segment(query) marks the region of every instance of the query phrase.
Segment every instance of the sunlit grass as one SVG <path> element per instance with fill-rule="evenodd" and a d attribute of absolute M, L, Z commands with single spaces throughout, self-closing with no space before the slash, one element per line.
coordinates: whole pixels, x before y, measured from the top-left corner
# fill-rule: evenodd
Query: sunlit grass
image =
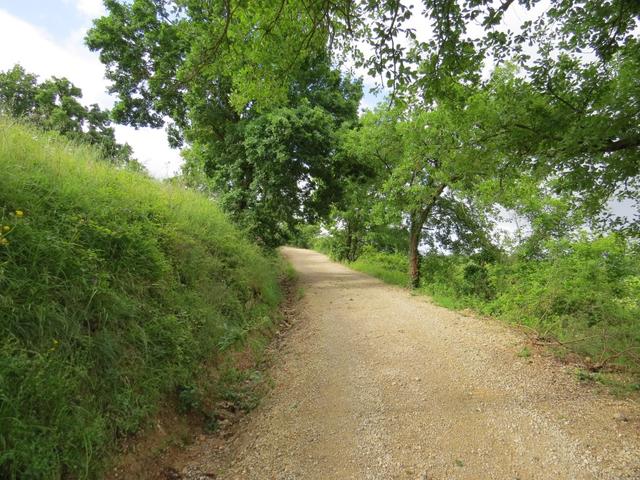
<path fill-rule="evenodd" d="M 239 340 L 254 328 L 263 328 L 279 301 L 278 263 L 243 238 L 212 201 L 199 194 L 101 163 L 93 150 L 0 118 L 0 230 L 5 241 L 0 246 L 0 478 L 96 478 L 117 438 L 137 431 L 154 411 L 165 394 L 193 385 L 203 362 Z"/>

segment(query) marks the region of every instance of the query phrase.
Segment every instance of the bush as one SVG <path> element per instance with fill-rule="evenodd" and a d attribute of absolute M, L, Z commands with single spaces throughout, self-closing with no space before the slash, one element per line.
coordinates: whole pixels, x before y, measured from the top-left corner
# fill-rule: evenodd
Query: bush
<path fill-rule="evenodd" d="M 293 246 L 306 249 L 311 248 L 318 237 L 320 233 L 320 226 L 311 224 L 304 224 L 299 226 L 297 231 L 292 234 L 289 243 Z"/>
<path fill-rule="evenodd" d="M 242 238 L 213 203 L 201 195 L 97 162 L 94 150 L 0 119 L 0 283 L 0 478 L 96 478 L 117 438 L 137 431 L 168 393 L 181 392 L 182 399 L 202 369 L 202 363 L 233 343 L 222 339 L 238 338 L 268 317 L 279 302 L 276 262 Z"/>
<path fill-rule="evenodd" d="M 518 260 L 507 268 L 495 269 L 493 275 L 503 277 L 498 281 L 502 286 L 497 298 L 488 304 L 488 311 L 513 321 L 524 322 L 561 340 L 586 340 L 575 342 L 575 349 L 595 359 L 602 359 L 616 352 L 628 351 L 615 359 L 620 364 L 635 364 L 640 343 L 640 326 L 636 320 L 640 315 L 640 292 L 637 287 L 640 273 L 640 257 L 638 249 L 620 237 L 614 235 L 591 240 L 584 237 L 573 242 L 566 240 L 546 244 L 546 259 L 533 261 Z"/>

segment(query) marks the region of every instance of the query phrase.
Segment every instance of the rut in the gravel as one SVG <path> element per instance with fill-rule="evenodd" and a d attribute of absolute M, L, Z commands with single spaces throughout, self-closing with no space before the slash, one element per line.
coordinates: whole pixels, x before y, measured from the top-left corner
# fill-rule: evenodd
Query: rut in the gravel
<path fill-rule="evenodd" d="M 466 317 L 431 304 L 424 299 L 327 260 L 325 256 L 306 250 L 287 248 L 282 251 L 298 271 L 305 294 L 298 307 L 297 321 L 273 370 L 275 387 L 259 408 L 244 419 L 233 437 L 221 449 L 213 438 L 196 444 L 177 468 L 187 478 L 261 479 L 640 479 L 640 421 L 637 404 L 629 400 L 617 400 L 578 383 L 570 366 L 561 366 L 546 356 L 518 357 L 524 338 L 499 322 Z"/>

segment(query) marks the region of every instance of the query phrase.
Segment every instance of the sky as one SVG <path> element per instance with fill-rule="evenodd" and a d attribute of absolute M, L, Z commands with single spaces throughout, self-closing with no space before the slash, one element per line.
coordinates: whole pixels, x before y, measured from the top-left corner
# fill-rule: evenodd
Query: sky
<path fill-rule="evenodd" d="M 107 93 L 108 82 L 104 77 L 104 66 L 100 63 L 97 53 L 90 52 L 84 44 L 84 36 L 93 19 L 104 14 L 102 0 L 0 0 L 0 71 L 6 71 L 19 62 L 28 72 L 37 74 L 43 80 L 51 76 L 66 77 L 83 91 L 83 104 L 97 103 L 103 108 L 111 108 L 115 100 Z M 115 125 L 116 137 L 120 143 L 128 142 L 133 148 L 135 157 L 144 164 L 154 177 L 165 178 L 178 173 L 182 160 L 178 150 L 171 149 L 167 142 L 165 132 L 161 129 L 142 128 L 137 130 L 131 127 Z"/>

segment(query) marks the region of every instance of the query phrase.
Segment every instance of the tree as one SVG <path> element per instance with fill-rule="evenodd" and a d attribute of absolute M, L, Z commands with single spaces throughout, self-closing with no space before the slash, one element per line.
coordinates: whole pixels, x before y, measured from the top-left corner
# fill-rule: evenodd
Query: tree
<path fill-rule="evenodd" d="M 67 79 L 54 77 L 39 84 L 37 76 L 26 72 L 19 64 L 5 72 L 0 72 L 0 113 L 31 122 L 44 129 L 58 132 L 68 138 L 97 146 L 106 160 L 119 165 L 131 164 L 140 169 L 140 165 L 131 157 L 133 149 L 127 144 L 119 144 L 115 139 L 115 133 L 111 125 L 109 112 L 101 109 L 96 104 L 86 107 L 81 104 L 82 91 Z"/>
<path fill-rule="evenodd" d="M 340 180 L 341 194 L 334 203 L 328 222 L 334 240 L 332 244 L 333 255 L 342 260 L 355 261 L 363 245 L 375 241 L 371 236 L 376 236 L 378 248 L 386 249 L 385 238 L 389 232 L 384 220 L 379 218 L 379 203 L 382 199 L 381 190 L 382 184 L 395 162 L 396 157 L 400 152 L 398 139 L 394 137 L 395 123 L 391 118 L 383 115 L 382 110 L 378 112 L 363 112 L 357 125 L 342 131 L 338 145 L 337 157 L 347 167 Z"/>
<path fill-rule="evenodd" d="M 347 244 L 351 242 L 349 234 L 354 229 L 351 225 L 367 224 L 360 216 L 362 206 L 367 204 L 362 196 L 378 204 L 366 212 L 369 222 L 377 215 L 380 223 L 387 226 L 405 224 L 408 235 L 409 272 L 412 286 L 417 287 L 420 281 L 420 248 L 426 228 L 434 228 L 433 220 L 446 218 L 457 226 L 457 234 L 473 227 L 479 229 L 480 221 L 472 222 L 464 212 L 472 208 L 470 197 L 480 182 L 492 179 L 501 161 L 484 148 L 480 140 L 485 133 L 477 126 L 489 104 L 490 95 L 479 93 L 463 107 L 458 107 L 453 103 L 442 103 L 438 107 L 429 109 L 397 110 L 381 109 L 363 116 L 360 127 L 352 132 L 346 146 L 375 172 L 378 181 L 362 182 L 350 193 L 356 198 L 339 218 L 347 231 Z"/>
<path fill-rule="evenodd" d="M 640 7 L 634 1 L 552 0 L 548 11 L 511 31 L 501 23 L 506 13 L 517 4 L 532 10 L 540 0 L 505 1 L 499 4 L 489 0 L 422 0 L 422 10 L 434 33 L 429 41 L 418 39 L 409 22 L 417 14 L 406 1 L 337 0 L 333 2 L 265 1 L 245 3 L 228 0 L 206 2 L 154 0 L 106 1 L 108 15 L 96 21 L 86 40 L 100 54 L 118 99 L 115 116 L 132 125 L 166 126 L 176 146 L 186 139 L 192 146 L 189 159 L 211 173 L 234 211 L 241 212 L 248 205 L 254 169 L 245 152 L 245 128 L 260 116 L 282 108 L 298 108 L 300 99 L 309 93 L 299 86 L 309 85 L 308 72 L 321 79 L 329 76 L 310 67 L 323 64 L 325 69 L 350 55 L 391 90 L 391 100 L 403 111 L 413 110 L 409 124 L 420 117 L 418 111 L 447 111 L 451 120 L 433 128 L 443 130 L 434 143 L 461 137 L 461 144 L 444 146 L 444 152 L 482 149 L 496 153 L 502 163 L 497 174 L 505 177 L 521 169 L 563 194 L 576 193 L 575 204 L 597 216 L 614 194 L 637 196 L 639 152 L 637 98 L 640 49 L 635 29 L 640 19 Z M 494 102 L 493 123 L 478 117 L 471 121 L 467 109 L 482 86 L 482 65 L 489 61 L 514 62 L 522 73 L 510 74 L 502 87 L 502 100 Z M 480 24 L 485 32 L 474 39 L 469 29 L 471 21 Z M 417 209 L 411 222 L 418 228 L 426 212 Z M 471 135 L 448 127 L 460 121 L 470 129 Z M 416 131 L 409 145 L 418 145 L 424 131 Z M 448 178 L 441 193 L 445 193 L 452 182 Z M 416 194 L 418 205 L 426 199 Z M 530 43 L 535 54 L 524 48 Z M 413 156 L 440 154 L 424 152 Z"/>
<path fill-rule="evenodd" d="M 123 121 L 135 125 L 161 126 L 169 116 L 168 130 L 174 145 L 189 144 L 185 151 L 187 180 L 191 185 L 202 182 L 200 171 L 206 171 L 216 195 L 232 218 L 264 245 L 274 246 L 283 242 L 299 223 L 327 213 L 332 200 L 340 192 L 337 183 L 342 167 L 334 156 L 338 131 L 356 120 L 358 104 L 362 93 L 361 85 L 332 68 L 326 50 L 326 34 L 322 34 L 302 2 L 256 2 L 244 7 L 222 2 L 207 4 L 136 0 L 130 4 L 111 1 L 106 2 L 109 15 L 97 20 L 87 39 L 91 49 L 100 50 L 101 59 L 108 67 L 107 75 L 113 82 L 111 90 L 119 96 L 113 112 Z"/>
<path fill-rule="evenodd" d="M 475 50 L 493 54 L 488 61 L 515 62 L 520 71 L 509 80 L 510 95 L 504 95 L 502 117 L 510 120 L 502 122 L 501 131 L 508 132 L 503 138 L 502 153 L 511 153 L 513 163 L 532 174 L 536 175 L 558 195 L 573 195 L 573 207 L 583 209 L 591 218 L 601 214 L 612 197 L 638 198 L 640 169 L 640 139 L 638 109 L 634 107 L 639 101 L 639 85 L 636 80 L 640 74 L 640 44 L 637 33 L 640 22 L 640 4 L 634 1 L 554 0 L 546 11 L 537 18 L 524 21 L 520 29 L 511 30 L 498 27 L 507 11 L 517 3 L 531 10 L 539 1 L 503 2 L 497 7 L 490 1 L 447 1 L 458 8 L 448 8 L 449 20 L 436 22 L 447 27 L 449 33 L 441 35 L 442 41 L 458 38 L 459 49 L 470 39 L 461 23 L 473 20 L 485 26 L 485 36 L 472 42 Z M 414 56 L 424 63 L 424 57 L 419 50 Z M 415 77 L 418 85 L 429 76 Z"/>
<path fill-rule="evenodd" d="M 260 116 L 247 124 L 243 138 L 244 155 L 238 159 L 243 168 L 226 170 L 229 174 L 222 176 L 221 181 L 231 181 L 241 185 L 223 188 L 223 203 L 231 211 L 242 217 L 242 223 L 263 243 L 273 246 L 283 243 L 298 223 L 314 223 L 316 216 L 326 213 L 336 190 L 335 184 L 339 176 L 339 166 L 332 163 L 332 152 L 335 142 L 335 134 L 333 120 L 326 110 L 303 103 L 296 108 L 284 107 Z"/>

